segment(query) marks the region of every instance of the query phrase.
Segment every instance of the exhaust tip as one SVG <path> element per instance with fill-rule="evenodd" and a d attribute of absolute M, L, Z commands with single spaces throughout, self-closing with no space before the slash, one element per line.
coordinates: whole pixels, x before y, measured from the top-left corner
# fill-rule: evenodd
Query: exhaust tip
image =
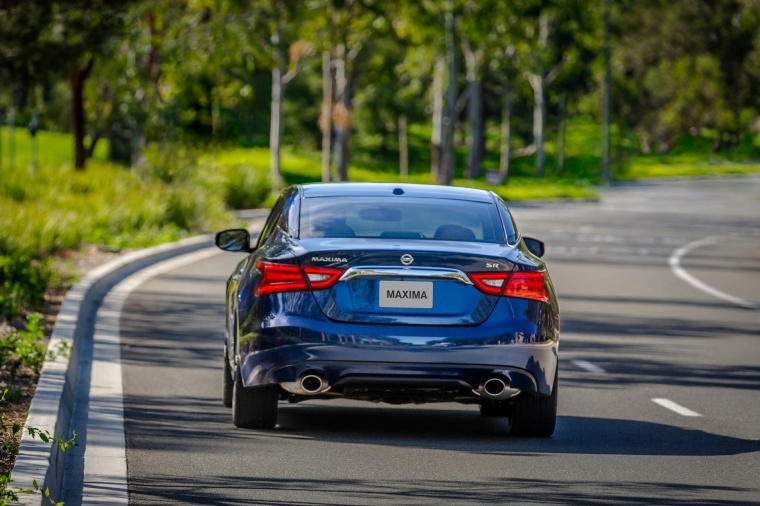
<path fill-rule="evenodd" d="M 486 399 L 490 401 L 502 401 L 510 398 L 518 394 L 520 390 L 512 387 L 510 380 L 508 378 L 497 376 L 492 376 L 480 384 L 479 388 L 472 391 L 478 396 Z"/>
<path fill-rule="evenodd" d="M 322 378 L 314 374 L 308 374 L 301 378 L 300 383 L 301 389 L 308 394 L 315 394 L 320 392 L 324 390 L 324 382 Z"/>
<path fill-rule="evenodd" d="M 483 392 L 487 395 L 493 397 L 497 397 L 504 393 L 507 388 L 507 384 L 502 380 L 498 378 L 491 378 L 484 382 L 483 387 Z"/>

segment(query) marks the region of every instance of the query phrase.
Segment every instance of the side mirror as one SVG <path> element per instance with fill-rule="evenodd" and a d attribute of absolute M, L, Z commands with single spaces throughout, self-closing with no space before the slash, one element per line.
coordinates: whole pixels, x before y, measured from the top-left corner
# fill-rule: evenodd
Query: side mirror
<path fill-rule="evenodd" d="M 249 252 L 253 251 L 250 245 L 250 235 L 248 231 L 244 229 L 232 229 L 219 232 L 215 236 L 215 245 L 221 249 L 226 251 L 237 252 Z"/>
<path fill-rule="evenodd" d="M 541 241 L 537 239 L 529 237 L 523 237 L 523 240 L 528 250 L 533 254 L 538 257 L 542 257 L 545 252 L 545 244 Z"/>

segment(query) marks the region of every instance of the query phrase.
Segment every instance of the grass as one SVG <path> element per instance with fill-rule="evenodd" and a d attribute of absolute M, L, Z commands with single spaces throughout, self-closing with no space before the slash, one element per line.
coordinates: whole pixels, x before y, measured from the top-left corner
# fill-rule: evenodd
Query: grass
<path fill-rule="evenodd" d="M 40 165 L 65 166 L 70 164 L 74 157 L 74 145 L 71 135 L 62 133 L 41 131 L 37 135 L 37 160 Z M 15 127 L 13 141 L 11 144 L 10 128 L 4 126 L 0 131 L 0 149 L 2 149 L 2 166 L 8 166 L 11 150 L 14 155 L 14 162 L 13 167 L 18 170 L 26 170 L 31 167 L 32 155 L 32 137 L 25 127 Z M 104 139 L 97 143 L 93 159 L 106 161 L 108 153 L 108 143 Z"/>
<path fill-rule="evenodd" d="M 689 177 L 707 177 L 746 174 L 760 172 L 760 154 L 755 143 L 759 141 L 750 136 L 745 136 L 741 144 L 731 151 L 719 153 L 713 152 L 710 139 L 687 136 L 681 138 L 676 146 L 671 152 L 664 154 L 638 155 L 632 158 L 629 170 L 623 172 L 620 176 L 621 180 L 656 178 Z"/>
<path fill-rule="evenodd" d="M 183 160 L 175 165 L 182 169 L 166 174 L 165 167 L 175 161 L 178 150 L 168 149 L 155 155 L 139 168 L 131 169 L 105 161 L 107 145 L 104 141 L 94 160 L 89 161 L 85 171 L 75 171 L 69 161 L 72 157 L 70 136 L 46 132 L 38 133 L 40 148 L 39 165 L 33 169 L 28 151 L 24 156 L 24 148 L 30 148 L 29 135 L 25 130 L 17 129 L 14 164 L 10 164 L 8 154 L 8 130 L 3 128 L 3 155 L 0 167 L 0 272 L 5 272 L 0 287 L 0 314 L 11 318 L 26 308 L 39 309 L 41 294 L 48 282 L 54 283 L 63 279 L 51 271 L 50 258 L 71 250 L 77 251 L 88 245 L 96 245 L 102 249 L 119 251 L 125 248 L 140 248 L 174 240 L 201 231 L 211 231 L 236 222 L 228 212 L 226 202 L 229 172 L 221 172 Z"/>

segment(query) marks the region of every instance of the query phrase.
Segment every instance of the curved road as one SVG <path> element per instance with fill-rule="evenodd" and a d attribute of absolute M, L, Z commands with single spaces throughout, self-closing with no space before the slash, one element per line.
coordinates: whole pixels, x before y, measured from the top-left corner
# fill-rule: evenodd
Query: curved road
<path fill-rule="evenodd" d="M 548 440 L 509 438 L 504 421 L 480 418 L 475 407 L 456 405 L 393 406 L 341 401 L 282 404 L 279 427 L 271 432 L 234 429 L 229 410 L 220 405 L 224 282 L 239 256 L 220 253 L 148 279 L 129 295 L 121 317 L 122 360 L 129 504 L 192 504 L 215 505 L 268 504 L 670 504 L 749 505 L 760 501 L 760 309 L 760 273 L 760 177 L 734 179 L 653 183 L 618 187 L 604 191 L 602 203 L 518 205 L 512 208 L 522 232 L 547 242 L 547 260 L 560 297 L 562 324 L 559 420 L 555 436 Z M 67 506 L 82 499 L 65 496 Z"/>

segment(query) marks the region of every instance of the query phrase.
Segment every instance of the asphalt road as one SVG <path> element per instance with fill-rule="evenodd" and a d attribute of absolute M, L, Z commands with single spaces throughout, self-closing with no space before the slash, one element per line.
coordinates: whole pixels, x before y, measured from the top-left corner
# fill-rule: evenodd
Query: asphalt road
<path fill-rule="evenodd" d="M 142 284 L 128 299 L 121 317 L 124 401 L 130 504 L 258 504 L 668 504 L 747 505 L 760 503 L 760 218 L 760 177 L 738 179 L 672 182 L 606 189 L 602 203 L 523 205 L 512 208 L 522 232 L 547 242 L 547 261 L 560 297 L 562 317 L 559 414 L 557 433 L 549 440 L 510 438 L 504 421 L 481 418 L 475 407 L 455 404 L 396 406 L 340 401 L 282 404 L 279 426 L 272 432 L 234 429 L 229 411 L 220 404 L 224 281 L 239 257 L 225 252 L 158 276 Z"/>

